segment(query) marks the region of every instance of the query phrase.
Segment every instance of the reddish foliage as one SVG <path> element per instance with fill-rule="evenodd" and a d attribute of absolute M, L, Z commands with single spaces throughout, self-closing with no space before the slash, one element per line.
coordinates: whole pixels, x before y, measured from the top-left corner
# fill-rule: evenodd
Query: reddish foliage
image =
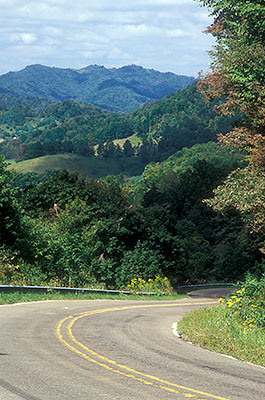
<path fill-rule="evenodd" d="M 225 144 L 235 146 L 249 153 L 249 161 L 256 167 L 265 168 L 265 59 L 265 49 L 263 45 L 257 44 L 250 47 L 246 45 L 243 41 L 236 43 L 231 43 L 230 49 L 219 49 L 211 54 L 216 60 L 212 67 L 212 71 L 207 74 L 199 83 L 199 89 L 204 95 L 208 102 L 218 98 L 224 99 L 221 105 L 217 106 L 217 111 L 224 115 L 234 115 L 239 113 L 243 116 L 240 128 L 236 128 L 225 137 L 220 136 L 221 141 Z"/>

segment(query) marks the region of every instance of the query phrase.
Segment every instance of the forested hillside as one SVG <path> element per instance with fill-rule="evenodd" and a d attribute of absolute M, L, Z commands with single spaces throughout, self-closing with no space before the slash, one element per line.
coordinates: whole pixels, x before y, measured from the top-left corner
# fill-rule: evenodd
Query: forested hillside
<path fill-rule="evenodd" d="M 91 156 L 95 155 L 105 158 L 138 157 L 145 163 L 153 160 L 159 162 L 183 147 L 190 147 L 194 144 L 216 139 L 218 133 L 227 133 L 239 117 L 230 118 L 218 115 L 215 110 L 216 102 L 212 104 L 206 104 L 202 95 L 198 92 L 196 83 L 190 86 L 166 97 L 145 106 L 127 115 L 120 115 L 107 112 L 94 106 L 81 104 L 71 101 L 46 105 L 44 100 L 36 106 L 33 98 L 17 102 L 14 98 L 7 95 L 2 95 L 0 105 L 0 136 L 2 140 L 0 144 L 0 151 L 6 158 L 20 160 L 61 153 L 72 153 L 84 156 Z M 132 145 L 130 139 L 121 146 L 115 140 L 123 138 L 129 138 L 133 135 L 138 138 L 138 146 Z"/>
<path fill-rule="evenodd" d="M 33 65 L 17 72 L 13 72 L 0 76 L 0 93 L 13 95 L 17 97 L 43 97 L 58 102 L 69 100 L 73 100 L 96 105 L 102 108 L 121 113 L 124 113 L 140 107 L 145 103 L 155 99 L 159 99 L 182 88 L 187 86 L 193 82 L 195 78 L 169 73 L 164 73 L 134 65 L 117 68 L 108 69 L 103 66 L 93 65 L 87 67 L 79 70 L 48 67 L 40 65 Z"/>
<path fill-rule="evenodd" d="M 208 143 L 178 152 L 168 160 L 160 164 L 151 163 L 146 168 L 142 178 L 129 181 L 113 176 L 97 181 L 81 178 L 66 171 L 59 171 L 40 176 L 17 176 L 7 171 L 3 163 L 1 171 L 1 185 L 7 197 L 1 197 L 1 209 L 4 216 L 1 220 L 1 251 L 8 260 L 8 251 L 18 255 L 11 262 L 21 264 L 18 258 L 23 258 L 23 265 L 19 271 L 2 268 L 2 281 L 7 282 L 10 277 L 36 283 L 43 281 L 67 285 L 71 282 L 75 286 L 89 285 L 97 283 L 109 287 L 125 287 L 135 276 L 147 280 L 158 275 L 169 277 L 173 284 L 219 280 L 230 281 L 244 276 L 245 272 L 254 268 L 256 272 L 263 269 L 258 263 L 257 235 L 245 226 L 237 212 L 218 213 L 201 201 L 211 195 L 213 189 L 233 168 L 244 166 L 241 155 L 233 154 L 214 143 Z"/>

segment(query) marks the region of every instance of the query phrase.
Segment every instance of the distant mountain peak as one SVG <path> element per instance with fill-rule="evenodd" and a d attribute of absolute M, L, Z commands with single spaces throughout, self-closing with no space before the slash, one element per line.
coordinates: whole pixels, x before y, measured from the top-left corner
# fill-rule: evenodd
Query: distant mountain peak
<path fill-rule="evenodd" d="M 134 64 L 130 64 L 132 65 L 128 65 L 117 68 L 113 68 L 113 69 L 117 69 L 121 71 L 128 70 L 134 71 L 137 70 L 147 70 L 147 69 L 141 66 Z"/>
<path fill-rule="evenodd" d="M 51 99 L 58 102 L 68 100 L 78 100 L 84 103 L 97 105 L 102 108 L 121 113 L 125 113 L 140 107 L 144 104 L 163 97 L 189 85 L 195 80 L 194 77 L 190 77 L 167 72 L 165 73 L 133 64 L 117 68 L 107 68 L 102 65 L 90 65 L 80 69 L 76 69 L 52 67 L 39 64 L 26 66 L 23 70 L 6 74 L 0 76 L 0 92 L 7 92 L 17 97 L 41 97 Z"/>

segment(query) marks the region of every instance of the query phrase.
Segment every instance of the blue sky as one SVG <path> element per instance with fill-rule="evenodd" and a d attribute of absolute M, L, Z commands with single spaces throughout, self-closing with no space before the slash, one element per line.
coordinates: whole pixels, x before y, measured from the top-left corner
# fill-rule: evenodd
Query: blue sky
<path fill-rule="evenodd" d="M 209 57 L 207 52 L 213 45 L 213 39 L 202 32 L 211 22 L 206 9 L 200 7 L 196 1 L 192 0 L 37 0 L 0 0 L 0 55 L 1 59 L 0 74 L 21 69 L 28 65 L 39 63 L 45 65 L 66 68 L 80 68 L 93 64 L 105 65 L 107 67 L 116 67 L 133 64 L 140 65 L 147 68 L 153 68 L 163 72 L 170 71 L 179 74 L 196 76 L 200 70 L 206 71 L 209 67 Z"/>

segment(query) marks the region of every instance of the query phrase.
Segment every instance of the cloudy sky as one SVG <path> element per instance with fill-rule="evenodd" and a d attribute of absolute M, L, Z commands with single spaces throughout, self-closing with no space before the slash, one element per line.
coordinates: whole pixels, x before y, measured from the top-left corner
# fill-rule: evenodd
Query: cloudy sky
<path fill-rule="evenodd" d="M 36 64 L 66 68 L 80 68 L 93 64 L 105 65 L 107 67 L 117 67 L 131 64 L 135 64 L 165 72 L 169 71 L 181 74 L 196 76 L 200 70 L 206 71 L 209 66 L 209 57 L 207 52 L 213 45 L 213 39 L 202 32 L 211 22 L 206 8 L 202 8 L 193 0 L 13 0 L 0 0 L 0 55 L 1 59 L 0 74 L 21 69 L 27 65 Z"/>

